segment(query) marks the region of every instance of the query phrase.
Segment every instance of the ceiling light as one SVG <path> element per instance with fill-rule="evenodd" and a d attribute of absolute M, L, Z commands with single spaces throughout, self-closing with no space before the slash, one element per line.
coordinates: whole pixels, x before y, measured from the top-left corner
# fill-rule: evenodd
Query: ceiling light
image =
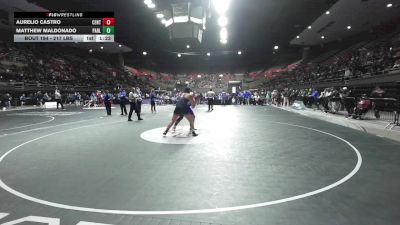
<path fill-rule="evenodd" d="M 218 21 L 218 25 L 221 27 L 225 27 L 227 25 L 228 21 L 227 17 L 223 16 L 219 17 Z"/>
<path fill-rule="evenodd" d="M 278 50 L 279 48 L 279 46 L 275 45 L 274 48 L 274 50 Z"/>
<path fill-rule="evenodd" d="M 121 49 L 122 45 L 121 44 L 118 45 Z"/>
<path fill-rule="evenodd" d="M 103 45 L 102 47 L 101 45 L 100 49 L 104 49 Z"/>
<path fill-rule="evenodd" d="M 226 28 L 222 28 L 220 31 L 220 39 L 223 40 L 227 40 L 228 36 L 228 33 Z"/>
<path fill-rule="evenodd" d="M 325 14 L 328 15 L 330 14 L 330 11 L 326 11 Z"/>
<path fill-rule="evenodd" d="M 240 51 L 239 50 L 237 54 L 240 55 L 243 53 Z"/>
<path fill-rule="evenodd" d="M 347 28 L 349 31 L 352 27 L 351 26 L 347 26 Z"/>
<path fill-rule="evenodd" d="M 165 24 L 167 21 L 168 20 L 162 19 L 161 22 L 163 24 Z"/>
<path fill-rule="evenodd" d="M 160 19 L 164 18 L 164 15 L 162 13 L 158 13 L 157 12 L 156 17 Z"/>
<path fill-rule="evenodd" d="M 147 55 L 147 52 L 145 51 L 144 50 L 142 54 L 145 56 Z"/>
<path fill-rule="evenodd" d="M 144 0 L 144 2 L 147 6 L 148 5 L 152 3 L 152 0 Z"/>
<path fill-rule="evenodd" d="M 212 2 L 216 11 L 221 15 L 224 15 L 229 7 L 230 0 L 213 0 Z"/>
<path fill-rule="evenodd" d="M 207 56 L 210 56 L 212 54 L 209 52 L 207 52 Z"/>
<path fill-rule="evenodd" d="M 389 8 L 393 6 L 393 5 L 394 4 L 390 3 L 385 6 L 388 8 Z"/>
<path fill-rule="evenodd" d="M 225 44 L 227 44 L 227 39 L 222 39 L 221 38 L 220 43 Z"/>
<path fill-rule="evenodd" d="M 321 36 L 321 39 L 325 39 L 325 36 Z"/>
<path fill-rule="evenodd" d="M 177 55 L 180 59 L 181 55 L 179 52 Z"/>
<path fill-rule="evenodd" d="M 94 51 L 91 49 L 89 49 L 89 53 L 92 53 Z"/>
<path fill-rule="evenodd" d="M 186 48 L 189 49 L 190 47 L 190 45 L 186 45 Z"/>
<path fill-rule="evenodd" d="M 313 27 L 309 26 L 308 25 L 308 29 L 311 29 Z"/>
<path fill-rule="evenodd" d="M 299 37 L 301 36 L 296 36 L 297 39 L 301 38 Z"/>
<path fill-rule="evenodd" d="M 149 9 L 150 8 L 152 9 L 156 7 L 157 6 L 153 3 L 151 3 L 147 5 Z"/>

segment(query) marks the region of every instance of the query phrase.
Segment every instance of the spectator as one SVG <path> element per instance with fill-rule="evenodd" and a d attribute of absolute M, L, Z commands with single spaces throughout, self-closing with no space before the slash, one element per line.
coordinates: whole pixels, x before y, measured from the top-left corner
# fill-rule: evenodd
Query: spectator
<path fill-rule="evenodd" d="M 26 102 L 26 97 L 24 92 L 20 97 L 21 107 L 24 106 Z"/>
<path fill-rule="evenodd" d="M 127 99 L 127 94 L 125 90 L 121 88 L 119 93 L 118 96 L 120 106 L 121 110 L 121 115 L 127 115 L 126 103 Z"/>
<path fill-rule="evenodd" d="M 54 93 L 54 96 L 57 103 L 57 109 L 59 109 L 59 105 L 61 105 L 61 109 L 64 109 L 62 101 L 62 97 L 60 92 L 57 87 Z"/>
<path fill-rule="evenodd" d="M 104 100 L 103 98 L 105 107 L 106 108 L 107 116 L 111 116 L 111 106 L 112 98 L 112 94 L 110 94 L 108 90 L 105 90 L 105 92 L 103 96 L 104 96 Z"/>

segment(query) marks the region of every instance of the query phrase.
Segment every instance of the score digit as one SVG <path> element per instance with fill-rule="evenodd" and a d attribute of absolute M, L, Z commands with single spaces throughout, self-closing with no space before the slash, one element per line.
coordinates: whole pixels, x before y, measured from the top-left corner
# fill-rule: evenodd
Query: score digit
<path fill-rule="evenodd" d="M 103 34 L 114 34 L 114 27 L 112 26 L 103 26 Z"/>
<path fill-rule="evenodd" d="M 114 26 L 114 22 L 115 22 L 114 18 L 103 18 L 103 26 Z"/>

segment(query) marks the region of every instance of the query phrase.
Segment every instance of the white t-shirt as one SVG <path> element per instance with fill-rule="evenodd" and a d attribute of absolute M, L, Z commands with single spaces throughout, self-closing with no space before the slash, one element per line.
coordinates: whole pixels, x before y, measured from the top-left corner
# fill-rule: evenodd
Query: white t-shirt
<path fill-rule="evenodd" d="M 55 99 L 61 99 L 61 95 L 59 91 L 55 91 Z"/>
<path fill-rule="evenodd" d="M 136 92 L 137 93 L 133 93 L 134 97 L 136 100 L 137 101 L 142 101 L 141 95 L 140 94 Z"/>
<path fill-rule="evenodd" d="M 344 77 L 348 78 L 352 75 L 350 70 L 346 69 L 348 70 L 345 70 L 345 73 Z"/>
<path fill-rule="evenodd" d="M 208 91 L 206 95 L 207 98 L 214 98 L 215 96 L 215 92 L 213 91 Z"/>

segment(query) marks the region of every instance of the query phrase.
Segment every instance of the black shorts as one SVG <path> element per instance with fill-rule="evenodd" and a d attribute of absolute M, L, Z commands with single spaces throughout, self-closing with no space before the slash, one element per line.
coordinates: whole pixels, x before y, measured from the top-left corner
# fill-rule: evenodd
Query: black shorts
<path fill-rule="evenodd" d="M 151 101 L 151 106 L 155 106 L 156 105 L 155 101 Z"/>
<path fill-rule="evenodd" d="M 213 100 L 215 99 L 210 98 L 206 99 L 208 100 L 208 104 L 211 105 L 213 104 Z"/>

